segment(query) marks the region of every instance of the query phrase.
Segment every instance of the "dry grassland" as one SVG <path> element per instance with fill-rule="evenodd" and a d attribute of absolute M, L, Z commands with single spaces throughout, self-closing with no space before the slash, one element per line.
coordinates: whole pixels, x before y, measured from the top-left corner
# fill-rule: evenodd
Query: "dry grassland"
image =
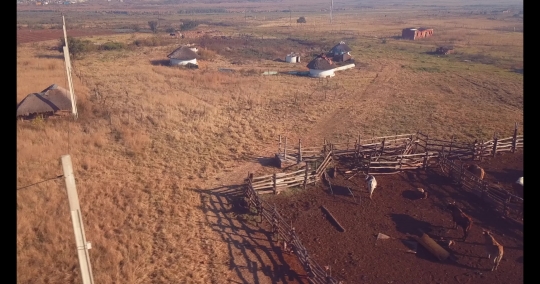
<path fill-rule="evenodd" d="M 514 71 L 523 69 L 523 33 L 504 30 L 500 27 L 522 27 L 522 19 L 507 18 L 492 20 L 485 15 L 474 15 L 467 18 L 460 14 L 438 15 L 436 10 L 421 15 L 410 10 L 373 10 L 336 14 L 335 25 L 323 25 L 328 16 L 316 13 L 306 16 L 306 26 L 289 25 L 289 14 L 269 21 L 250 20 L 237 26 L 200 28 L 218 29 L 225 35 L 250 34 L 258 39 L 236 39 L 244 43 L 207 43 L 211 60 L 200 60 L 200 70 L 190 70 L 160 65 L 168 54 L 186 40 L 162 46 L 90 53 L 73 62 L 76 75 L 74 82 L 81 116 L 75 123 L 67 120 L 24 122 L 17 123 L 17 187 L 61 175 L 60 156 L 68 153 L 72 155 L 87 238 L 92 244 L 90 254 L 96 283 L 210 283 L 270 281 L 263 273 L 232 267 L 231 258 L 237 248 L 228 243 L 219 224 L 220 212 L 214 210 L 211 225 L 198 192 L 222 185 L 238 184 L 247 173 L 258 167 L 257 156 L 271 156 L 277 147 L 275 140 L 279 134 L 295 139 L 302 138 L 306 145 L 320 145 L 323 138 L 332 140 L 424 130 L 444 139 L 453 134 L 460 140 L 490 139 L 495 131 L 509 137 L 515 122 L 523 122 L 523 74 Z M 17 283 L 75 283 L 81 281 L 63 181 L 59 178 L 17 191 Z M 67 87 L 62 55 L 50 49 L 58 43 L 51 41 L 17 46 L 17 101 L 54 83 Z M 334 78 L 321 80 L 289 75 L 259 76 L 264 71 L 305 70 L 312 54 L 329 48 L 341 40 L 346 40 L 358 65 L 352 70 L 338 72 Z M 435 37 L 415 42 L 395 39 L 403 27 L 417 25 L 435 28 Z M 146 34 L 88 37 L 95 42 L 117 41 L 129 44 L 136 39 L 152 36 Z M 291 66 L 275 60 L 296 49 L 304 51 L 303 63 Z M 456 55 L 439 57 L 428 53 L 441 44 L 453 44 L 456 49 Z M 219 72 L 218 67 L 239 70 L 234 73 Z"/>

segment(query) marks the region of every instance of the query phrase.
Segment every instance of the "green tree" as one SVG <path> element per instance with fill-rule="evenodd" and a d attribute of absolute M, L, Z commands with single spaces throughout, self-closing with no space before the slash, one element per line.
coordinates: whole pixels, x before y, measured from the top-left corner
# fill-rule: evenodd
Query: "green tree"
<path fill-rule="evenodd" d="M 96 48 L 94 44 L 93 44 L 88 40 L 82 40 L 68 36 L 67 38 L 68 44 L 68 48 L 71 56 L 76 57 L 78 57 L 84 53 L 95 50 Z M 60 42 L 58 46 L 57 45 L 58 51 L 63 53 L 63 46 L 65 46 L 65 42 L 64 38 L 60 38 Z"/>

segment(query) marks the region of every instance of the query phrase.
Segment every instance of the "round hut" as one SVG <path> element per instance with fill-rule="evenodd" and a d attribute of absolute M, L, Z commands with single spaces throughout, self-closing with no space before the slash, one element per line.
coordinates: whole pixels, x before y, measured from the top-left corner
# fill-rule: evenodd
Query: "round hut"
<path fill-rule="evenodd" d="M 331 77 L 335 76 L 334 70 L 337 66 L 333 63 L 331 59 L 326 57 L 323 53 L 312 60 L 307 66 L 309 69 L 309 76 L 312 77 L 324 78 L 325 77 Z"/>
<path fill-rule="evenodd" d="M 65 89 L 54 84 L 39 93 L 33 93 L 26 96 L 17 106 L 17 118 L 25 120 L 35 118 L 39 116 L 47 117 L 54 116 L 65 116 L 71 114 L 72 109 L 72 105 L 69 93 L 70 92 Z"/>
<path fill-rule="evenodd" d="M 175 50 L 170 54 L 167 56 L 170 60 L 170 65 L 174 66 L 175 65 L 186 65 L 189 63 L 197 65 L 197 55 L 190 47 L 186 46 L 183 46 Z"/>
<path fill-rule="evenodd" d="M 347 45 L 346 45 L 344 41 L 341 41 L 340 43 L 336 45 L 330 50 L 329 55 L 332 57 L 334 61 L 339 62 L 346 61 L 352 58 L 350 54 L 351 48 Z"/>

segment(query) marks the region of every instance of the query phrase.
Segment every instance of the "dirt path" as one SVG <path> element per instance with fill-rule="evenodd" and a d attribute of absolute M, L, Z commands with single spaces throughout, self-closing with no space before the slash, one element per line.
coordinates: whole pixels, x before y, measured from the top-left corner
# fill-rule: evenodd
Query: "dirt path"
<path fill-rule="evenodd" d="M 369 84 L 364 89 L 360 89 L 353 93 L 347 93 L 336 105 L 342 106 L 335 109 L 323 115 L 319 120 L 305 136 L 317 138 L 331 137 L 332 135 L 345 133 L 358 122 L 366 121 L 370 121 L 375 113 L 385 111 L 384 107 L 391 98 L 390 95 L 395 89 L 392 79 L 395 78 L 400 67 L 398 62 L 382 60 L 377 60 L 368 64 L 375 67 L 371 71 L 375 75 Z M 357 76 L 357 74 L 349 74 L 343 73 L 342 76 Z"/>

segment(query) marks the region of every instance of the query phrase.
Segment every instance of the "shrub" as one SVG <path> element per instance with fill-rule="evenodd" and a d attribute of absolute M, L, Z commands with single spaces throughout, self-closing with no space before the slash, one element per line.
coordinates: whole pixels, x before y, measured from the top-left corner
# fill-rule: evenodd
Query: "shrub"
<path fill-rule="evenodd" d="M 303 17 L 299 17 L 297 20 L 297 23 L 306 23 L 306 20 L 304 16 L 301 16 Z"/>
<path fill-rule="evenodd" d="M 99 47 L 100 50 L 118 50 L 125 49 L 125 45 L 123 43 L 115 42 L 107 42 Z"/>
<path fill-rule="evenodd" d="M 69 51 L 71 56 L 76 57 L 77 57 L 87 52 L 93 51 L 97 48 L 96 47 L 91 41 L 87 40 L 82 40 L 68 36 L 67 38 Z M 65 41 L 62 37 L 62 39 L 60 39 L 60 43 L 58 46 L 58 51 L 62 53 L 63 53 L 63 46 L 65 45 Z"/>

